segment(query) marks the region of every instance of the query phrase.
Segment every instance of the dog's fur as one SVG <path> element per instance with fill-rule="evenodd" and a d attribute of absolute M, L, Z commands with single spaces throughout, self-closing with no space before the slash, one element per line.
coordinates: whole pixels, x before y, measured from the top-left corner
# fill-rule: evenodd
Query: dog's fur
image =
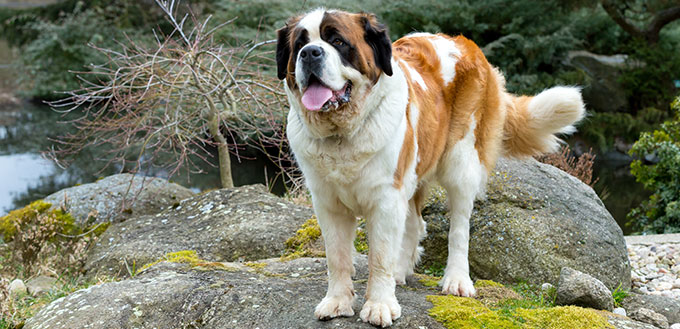
<path fill-rule="evenodd" d="M 502 74 L 488 63 L 480 49 L 471 41 L 461 36 L 453 37 L 441 34 L 413 33 L 390 44 L 386 29 L 370 14 L 318 9 L 292 19 L 278 33 L 277 61 L 279 78 L 284 80 L 290 106 L 287 131 L 290 144 L 306 180 L 325 242 L 329 278 L 327 294 L 316 308 L 315 315 L 320 319 L 353 315 L 352 252 L 357 216 L 366 217 L 369 243 L 369 275 L 365 303 L 360 314 L 362 320 L 378 326 L 389 326 L 402 312 L 395 296 L 395 284 L 401 284 L 411 274 L 420 254 L 419 242 L 425 234 L 425 224 L 420 213 L 430 182 L 437 182 L 448 191 L 451 221 L 446 271 L 441 283 L 443 293 L 471 297 L 476 292 L 469 276 L 468 254 L 469 222 L 475 196 L 482 195 L 487 175 L 500 155 L 515 156 L 530 156 L 557 150 L 559 140 L 553 134 L 574 132 L 573 124 L 582 118 L 585 112 L 579 89 L 571 87 L 557 87 L 546 90 L 536 96 L 514 96 L 506 92 Z M 351 99 L 328 111 L 306 109 L 301 99 L 313 75 L 330 90 L 338 92 L 351 83 Z M 322 57 L 313 70 L 300 56 L 302 51 L 311 46 L 321 48 Z"/>

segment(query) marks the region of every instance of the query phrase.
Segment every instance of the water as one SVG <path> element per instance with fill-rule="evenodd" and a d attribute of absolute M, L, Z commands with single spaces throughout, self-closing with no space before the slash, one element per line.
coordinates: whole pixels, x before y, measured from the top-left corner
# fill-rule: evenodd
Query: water
<path fill-rule="evenodd" d="M 57 122 L 63 119 L 58 113 L 52 111 L 48 106 L 22 103 L 18 105 L 4 106 L 0 105 L 0 217 L 12 209 L 20 207 L 66 187 L 93 182 L 102 177 L 121 172 L 121 167 L 114 165 L 102 170 L 104 163 L 97 159 L 96 151 L 91 150 L 83 152 L 65 169 L 60 168 L 53 162 L 43 157 L 41 152 L 49 149 L 52 145 L 51 138 L 55 138 L 64 132 L 67 126 Z M 267 184 L 267 177 L 276 177 L 275 165 L 269 161 L 265 155 L 253 150 L 241 151 L 241 161 L 232 155 L 232 167 L 234 182 L 236 186 L 258 183 Z M 206 173 L 200 174 L 191 174 L 183 171 L 169 179 L 174 182 L 190 188 L 196 192 L 220 188 L 219 172 L 217 168 L 208 164 L 203 164 L 201 168 Z M 144 171 L 145 176 L 167 177 L 167 172 L 161 168 Z M 281 184 L 270 184 L 274 193 L 281 194 L 285 191 Z"/>
<path fill-rule="evenodd" d="M 635 177 L 630 174 L 630 166 L 628 162 L 622 161 L 609 161 L 600 156 L 596 160 L 593 174 L 598 180 L 594 186 L 594 189 L 600 197 L 608 210 L 612 215 L 622 229 L 625 236 L 635 232 L 627 223 L 626 216 L 630 210 L 636 207 L 643 201 L 649 197 L 650 193 L 644 189 L 641 183 L 636 182 Z"/>

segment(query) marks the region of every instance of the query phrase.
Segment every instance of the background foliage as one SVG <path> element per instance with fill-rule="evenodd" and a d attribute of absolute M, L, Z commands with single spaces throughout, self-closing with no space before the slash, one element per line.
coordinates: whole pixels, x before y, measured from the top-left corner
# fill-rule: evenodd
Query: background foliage
<path fill-rule="evenodd" d="M 556 84 L 578 85 L 587 88 L 596 82 L 592 76 L 569 61 L 569 51 L 584 51 L 601 55 L 625 54 L 628 58 L 616 76 L 628 104 L 624 110 L 609 112 L 590 106 L 590 115 L 581 126 L 577 138 L 600 153 L 613 150 L 625 151 L 637 140 L 641 132 L 652 131 L 671 116 L 670 103 L 679 92 L 680 76 L 680 20 L 674 21 L 652 34 L 647 33 L 657 14 L 670 6 L 678 6 L 677 1 L 659 0 L 601 0 L 596 2 L 579 0 L 514 1 L 496 0 L 409 0 L 393 1 L 307 0 L 302 2 L 289 0 L 199 0 L 183 2 L 182 13 L 190 12 L 201 20 L 211 14 L 213 25 L 236 18 L 235 22 L 215 34 L 216 43 L 246 49 L 257 42 L 274 38 L 276 29 L 281 28 L 289 17 L 320 6 L 356 11 L 374 12 L 387 27 L 393 40 L 414 31 L 441 32 L 453 35 L 461 34 L 473 40 L 481 47 L 491 63 L 499 67 L 507 78 L 509 92 L 531 94 Z M 127 39 L 154 41 L 152 31 L 162 35 L 172 30 L 153 0 L 63 0 L 45 7 L 18 10 L 0 9 L 0 32 L 12 45 L 20 48 L 20 64 L 24 69 L 24 88 L 26 96 L 40 100 L 60 98 L 59 92 L 77 89 L 78 77 L 65 71 L 91 71 L 93 65 L 104 61 L 100 53 L 86 44 L 91 43 L 101 48 L 122 49 L 117 42 L 125 43 Z M 272 44 L 253 60 L 251 69 L 275 76 Z M 647 218 L 639 213 L 630 214 L 644 226 Z M 639 146 L 633 154 L 640 156 L 652 148 Z M 618 22 L 612 13 L 618 13 Z"/>
<path fill-rule="evenodd" d="M 645 132 L 633 146 L 631 153 L 639 156 L 652 155 L 656 158 L 652 163 L 645 163 L 642 159 L 634 161 L 631 165 L 631 171 L 638 181 L 643 183 L 645 187 L 653 192 L 651 197 L 628 215 L 640 231 L 652 233 L 675 233 L 680 232 L 680 97 L 677 97 L 672 106 L 675 113 L 674 119 L 662 124 L 660 128 L 651 132 Z"/>

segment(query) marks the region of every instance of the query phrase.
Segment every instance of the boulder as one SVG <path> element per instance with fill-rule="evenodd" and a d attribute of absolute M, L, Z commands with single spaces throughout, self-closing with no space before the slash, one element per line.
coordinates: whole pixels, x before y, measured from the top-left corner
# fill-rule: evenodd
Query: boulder
<path fill-rule="evenodd" d="M 314 258 L 303 258 L 288 262 L 270 260 L 248 266 L 236 263 L 225 263 L 220 270 L 207 268 L 190 268 L 185 264 L 161 262 L 133 278 L 117 282 L 104 283 L 79 291 L 51 303 L 26 322 L 25 329 L 84 328 L 258 328 L 375 328 L 360 321 L 358 316 L 366 286 L 366 256 L 358 256 L 357 279 L 364 279 L 356 284 L 357 299 L 354 304 L 355 316 L 323 322 L 316 320 L 313 314 L 315 306 L 326 295 L 326 259 Z M 432 305 L 425 298 L 434 292 L 415 282 L 411 287 L 397 287 L 397 296 L 402 306 L 402 317 L 394 323 L 393 328 L 444 328 L 427 314 Z"/>
<path fill-rule="evenodd" d="M 108 222 L 119 222 L 131 217 L 148 214 L 154 214 L 165 208 L 193 195 L 192 191 L 184 187 L 161 178 L 138 176 L 127 174 L 119 174 L 109 176 L 92 183 L 75 186 L 58 191 L 48 196 L 44 200 L 50 203 L 55 207 L 62 207 L 74 216 L 76 223 L 82 226 Z"/>
<path fill-rule="evenodd" d="M 680 323 L 680 300 L 674 298 L 658 295 L 652 295 L 632 293 L 632 294 L 625 298 L 621 303 L 628 313 L 629 314 L 641 308 L 647 308 L 666 317 L 669 323 Z"/>
<path fill-rule="evenodd" d="M 211 191 L 182 201 L 154 215 L 135 216 L 121 223 L 112 225 L 99 239 L 89 252 L 85 266 L 87 274 L 125 275 L 139 269 L 145 264 L 155 261 L 167 253 L 188 250 L 196 251 L 199 257 L 211 261 L 229 261 L 262 259 L 281 255 L 285 249 L 285 241 L 293 236 L 302 223 L 314 215 L 310 208 L 296 205 L 267 192 L 263 185 L 252 185 L 235 188 Z"/>
<path fill-rule="evenodd" d="M 608 322 L 613 325 L 617 329 L 658 329 L 655 326 L 650 324 L 631 319 L 626 317 L 622 317 L 614 315 L 609 317 Z"/>
<path fill-rule="evenodd" d="M 567 57 L 567 64 L 578 69 L 586 75 L 588 82 L 583 91 L 583 96 L 585 101 L 589 107 L 599 112 L 613 112 L 624 111 L 629 107 L 628 103 L 626 93 L 620 81 L 621 74 L 627 65 L 627 55 L 614 55 L 608 56 L 595 54 L 585 51 L 570 51 Z"/>
<path fill-rule="evenodd" d="M 612 313 L 623 316 L 627 316 L 626 310 L 625 309 L 621 307 L 618 307 L 613 309 Z"/>
<path fill-rule="evenodd" d="M 602 282 L 596 279 L 591 276 L 567 267 L 564 267 L 561 272 L 558 285 L 555 302 L 558 305 L 573 305 L 603 310 L 612 311 L 614 307 L 614 300 L 611 292 L 606 288 Z"/>
<path fill-rule="evenodd" d="M 26 286 L 22 279 L 15 279 L 9 284 L 7 289 L 10 296 L 26 294 L 28 291 Z"/>
<path fill-rule="evenodd" d="M 37 296 L 41 294 L 46 293 L 56 286 L 57 280 L 56 278 L 45 276 L 38 276 L 27 281 L 26 284 L 29 293 L 33 296 Z"/>
<path fill-rule="evenodd" d="M 490 173 L 486 199 L 476 202 L 471 220 L 469 256 L 471 275 L 476 278 L 511 283 L 523 280 L 538 285 L 546 282 L 556 285 L 562 268 L 569 267 L 591 275 L 604 283 L 611 290 L 621 283 L 629 285 L 631 269 L 624 238 L 621 230 L 594 191 L 576 178 L 552 166 L 533 160 L 500 159 L 495 169 Z M 445 196 L 435 195 L 429 199 L 423 213 L 427 226 L 428 235 L 422 243 L 424 250 L 422 268 L 446 265 L 449 223 Z"/>
<path fill-rule="evenodd" d="M 368 273 L 366 256 L 358 255 L 353 258 L 357 270 L 355 278 L 356 299 L 353 306 L 355 316 L 324 321 L 317 321 L 313 314 L 316 305 L 326 293 L 326 260 L 322 258 L 301 258 L 293 260 L 267 259 L 252 263 L 234 263 L 204 264 L 193 267 L 188 264 L 161 262 L 149 268 L 133 278 L 95 285 L 59 299 L 44 307 L 25 323 L 24 329 L 91 328 L 110 329 L 145 328 L 192 328 L 196 329 L 255 328 L 375 328 L 360 321 L 358 314 L 363 303 Z M 421 328 L 438 329 L 444 327 L 427 314 L 433 305 L 425 299 L 428 295 L 437 294 L 438 289 L 426 286 L 410 277 L 406 285 L 396 287 L 396 295 L 402 307 L 402 315 L 391 328 Z M 651 325 L 610 314 L 606 320 L 617 328 L 631 328 L 654 329 Z"/>
<path fill-rule="evenodd" d="M 649 309 L 645 308 L 640 308 L 630 313 L 630 317 L 635 320 L 646 323 L 651 324 L 656 327 L 660 328 L 665 329 L 669 328 L 668 319 L 667 321 L 666 317 Z"/>

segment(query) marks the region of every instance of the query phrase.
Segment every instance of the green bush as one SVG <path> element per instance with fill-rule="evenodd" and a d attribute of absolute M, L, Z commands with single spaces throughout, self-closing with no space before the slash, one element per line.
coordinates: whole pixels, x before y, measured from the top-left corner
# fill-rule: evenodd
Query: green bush
<path fill-rule="evenodd" d="M 671 233 L 680 232 L 680 96 L 671 105 L 675 115 L 673 119 L 662 124 L 660 128 L 650 133 L 643 133 L 631 150 L 631 154 L 640 157 L 647 155 L 654 155 L 659 160 L 655 163 L 647 164 L 640 160 L 635 160 L 631 165 L 631 172 L 636 177 L 637 181 L 643 183 L 646 189 L 653 191 L 652 195 L 637 208 L 633 209 L 628 215 L 629 223 L 641 232 L 656 233 Z"/>
<path fill-rule="evenodd" d="M 627 44 L 628 62 L 628 69 L 624 70 L 620 80 L 627 94 L 630 106 L 633 110 L 651 106 L 664 106 L 671 102 L 676 91 L 672 80 L 680 78 L 680 56 L 676 56 L 680 45 L 680 39 L 665 38 L 658 45 L 650 45 L 641 40 L 632 40 Z"/>
<path fill-rule="evenodd" d="M 113 38 L 122 36 L 122 34 L 112 27 L 93 10 L 86 10 L 68 14 L 53 22 L 40 19 L 29 24 L 25 27 L 36 32 L 36 38 L 29 42 L 23 47 L 20 60 L 26 74 L 22 82 L 27 89 L 28 96 L 44 99 L 55 99 L 63 96 L 54 92 L 60 92 L 79 89 L 77 76 L 68 72 L 89 70 L 85 65 L 102 63 L 107 60 L 98 52 L 91 48 L 88 44 L 113 46 Z"/>

